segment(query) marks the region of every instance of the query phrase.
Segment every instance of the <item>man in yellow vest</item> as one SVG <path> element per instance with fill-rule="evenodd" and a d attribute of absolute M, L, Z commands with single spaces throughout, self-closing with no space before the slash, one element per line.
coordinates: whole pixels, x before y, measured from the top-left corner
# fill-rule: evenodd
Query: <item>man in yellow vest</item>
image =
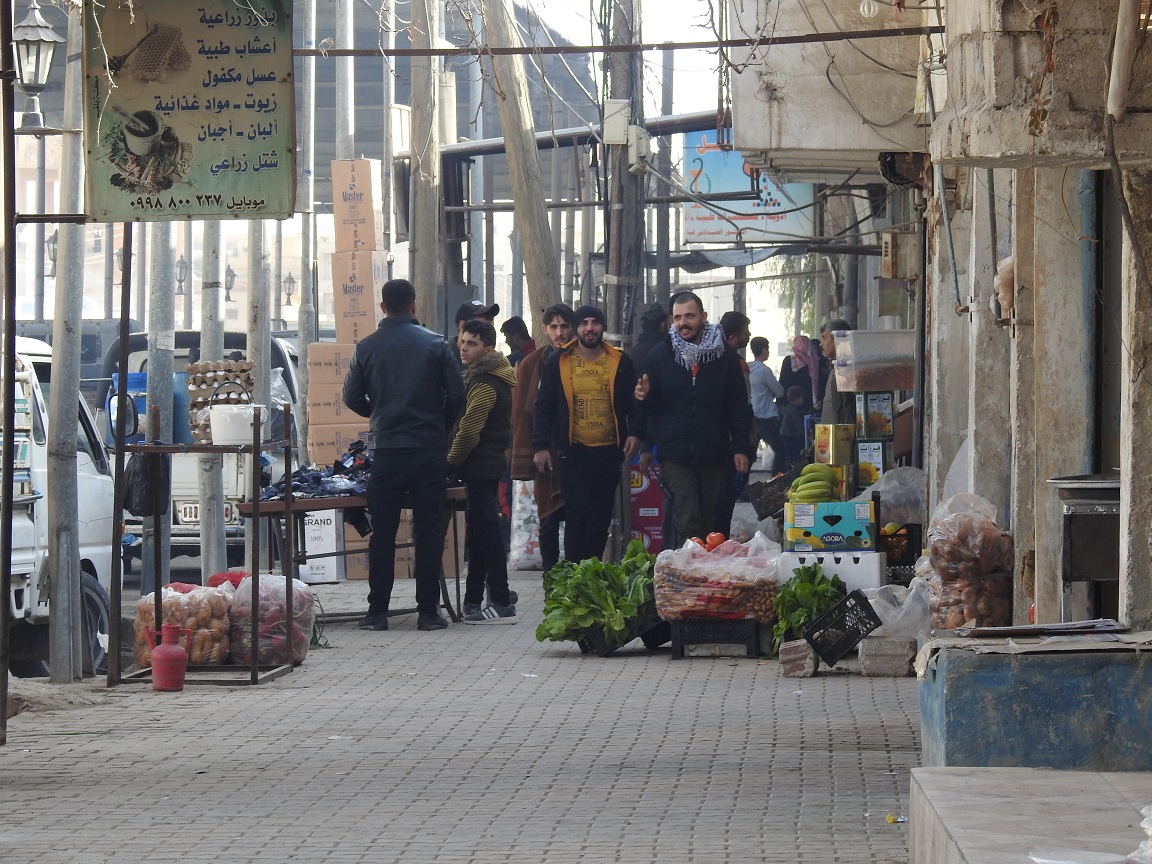
<path fill-rule="evenodd" d="M 633 407 L 632 392 L 637 377 L 631 359 L 620 350 L 603 342 L 605 322 L 602 310 L 588 304 L 577 309 L 573 318 L 577 338 L 547 359 L 540 380 L 533 427 L 534 462 L 541 473 L 558 470 L 566 511 L 564 557 L 571 562 L 600 557 L 604 551 L 623 459 L 631 459 L 639 450 L 639 438 L 629 429 Z M 555 465 L 550 451 L 557 450 Z"/>

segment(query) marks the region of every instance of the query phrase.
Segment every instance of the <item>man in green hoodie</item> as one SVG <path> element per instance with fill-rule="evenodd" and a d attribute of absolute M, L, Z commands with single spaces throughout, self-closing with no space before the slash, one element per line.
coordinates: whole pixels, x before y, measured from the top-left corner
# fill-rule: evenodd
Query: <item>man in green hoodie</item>
<path fill-rule="evenodd" d="M 506 555 L 499 520 L 498 485 L 507 468 L 506 451 L 511 445 L 511 393 L 517 379 L 506 358 L 495 350 L 496 332 L 492 324 L 478 317 L 463 322 L 459 340 L 460 358 L 465 367 L 466 398 L 464 411 L 454 430 L 448 454 L 449 470 L 465 483 L 468 497 L 466 512 L 469 562 L 464 601 L 464 624 L 510 624 L 517 622 L 517 614 L 509 592 Z M 486 584 L 491 603 L 482 606 Z"/>

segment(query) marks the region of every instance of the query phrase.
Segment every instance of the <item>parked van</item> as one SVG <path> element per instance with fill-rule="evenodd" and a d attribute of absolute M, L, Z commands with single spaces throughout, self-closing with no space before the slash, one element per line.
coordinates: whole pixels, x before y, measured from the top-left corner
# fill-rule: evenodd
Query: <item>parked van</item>
<path fill-rule="evenodd" d="M 42 676 L 48 674 L 49 584 L 47 566 L 55 545 L 48 536 L 48 502 L 51 491 L 48 482 L 48 400 L 51 396 L 52 348 L 45 341 L 16 337 L 16 410 L 14 428 L 14 502 L 12 524 L 12 581 L 8 605 L 12 623 L 10 641 L 10 668 L 16 676 Z M 83 397 L 60 394 L 56 397 L 74 399 L 78 413 L 77 444 L 78 524 L 84 640 L 89 647 L 94 670 L 102 675 L 107 669 L 106 639 L 109 632 L 113 521 L 117 515 L 114 509 L 114 477 L 95 419 Z"/>
<path fill-rule="evenodd" d="M 198 454 L 177 454 L 172 457 L 171 556 L 200 556 Z M 244 522 L 235 504 L 248 496 L 250 489 L 249 457 L 229 454 L 224 457 L 225 528 L 228 566 L 241 566 L 244 561 Z M 200 358 L 200 332 L 176 331 L 173 364 L 173 439 L 175 443 L 192 442 L 188 421 L 187 364 Z M 124 380 L 142 413 L 146 388 L 148 346 L 146 333 L 134 333 L 129 338 L 128 374 Z M 299 396 L 294 347 L 284 339 L 273 338 L 270 345 L 273 376 L 279 375 L 293 405 L 298 404 Z M 118 338 L 108 346 L 100 378 L 104 380 L 100 397 L 108 418 L 113 417 L 112 407 L 117 397 L 110 382 L 121 380 L 116 373 L 120 347 Z M 241 360 L 246 358 L 246 333 L 224 333 L 224 354 L 226 359 Z M 282 416 L 279 411 L 270 411 L 271 437 L 282 437 Z M 282 461 L 276 453 L 269 453 L 269 474 L 278 480 L 283 471 Z M 140 546 L 125 546 L 123 550 L 125 573 L 130 570 L 133 559 L 140 555 Z M 142 519 L 125 514 L 125 531 L 142 535 Z M 109 447 L 114 444 L 113 428 L 109 418 L 103 427 Z M 129 438 L 130 442 L 142 440 L 142 433 Z M 146 428 L 141 416 L 140 429 Z"/>

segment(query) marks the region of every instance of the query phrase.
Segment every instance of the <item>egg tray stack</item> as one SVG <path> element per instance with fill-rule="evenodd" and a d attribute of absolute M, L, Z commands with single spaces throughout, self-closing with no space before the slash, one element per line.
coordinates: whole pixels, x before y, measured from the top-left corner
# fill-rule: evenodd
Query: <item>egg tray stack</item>
<path fill-rule="evenodd" d="M 209 408 L 213 405 L 232 405 L 249 404 L 254 383 L 252 373 L 253 361 L 222 360 L 197 362 L 188 364 L 189 426 L 195 444 L 213 444 L 209 418 Z"/>

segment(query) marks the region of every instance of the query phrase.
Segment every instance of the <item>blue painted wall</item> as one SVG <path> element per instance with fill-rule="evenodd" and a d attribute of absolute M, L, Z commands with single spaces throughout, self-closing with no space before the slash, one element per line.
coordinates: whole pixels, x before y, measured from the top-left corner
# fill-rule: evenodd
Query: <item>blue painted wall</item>
<path fill-rule="evenodd" d="M 1004 655 L 978 654 L 960 649 L 944 649 L 936 655 L 936 665 L 919 684 L 924 766 L 1021 767 L 1107 771 L 1152 771 L 1152 656 L 1134 651 Z"/>

